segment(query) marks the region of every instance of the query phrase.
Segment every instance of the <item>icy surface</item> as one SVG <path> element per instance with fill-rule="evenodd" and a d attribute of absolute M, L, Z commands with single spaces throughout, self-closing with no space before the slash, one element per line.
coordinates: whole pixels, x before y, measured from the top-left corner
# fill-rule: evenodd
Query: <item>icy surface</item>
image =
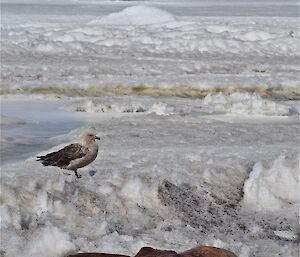
<path fill-rule="evenodd" d="M 181 251 L 199 245 L 212 245 L 228 249 L 240 256 L 297 256 L 299 198 L 297 194 L 299 186 L 298 170 L 299 156 L 299 118 L 295 116 L 267 115 L 263 118 L 245 114 L 239 116 L 223 115 L 203 110 L 203 99 L 119 97 L 93 98 L 93 104 L 101 103 L 105 106 L 112 102 L 119 108 L 129 103 L 144 104 L 145 112 L 76 112 L 85 122 L 85 126 L 58 137 L 51 138 L 58 145 L 38 154 L 43 154 L 58 149 L 71 142 L 76 142 L 86 127 L 92 126 L 101 138 L 99 155 L 95 162 L 80 171 L 84 178 L 78 180 L 55 167 L 43 167 L 32 157 L 17 163 L 2 164 L 1 181 L 1 250 L 8 256 L 18 256 L 19 251 L 27 250 L 28 256 L 44 255 L 44 250 L 59 257 L 71 251 L 119 252 L 133 255 L 144 245 Z M 88 100 L 64 100 L 66 110 Z M 59 110 L 65 114 L 65 120 L 72 119 L 74 112 Z M 56 249 L 50 248 L 48 243 L 59 245 Z M 47 101 L 38 103 L 46 107 Z M 166 115 L 165 109 L 173 110 Z"/>
<path fill-rule="evenodd" d="M 217 89 L 234 92 L 242 88 L 247 91 L 273 95 L 273 91 L 280 92 L 279 96 L 294 97 L 299 93 L 299 36 L 298 15 L 294 16 L 293 11 L 299 7 L 295 2 L 274 2 L 274 6 L 278 7 L 280 11 L 273 10 L 271 6 L 262 2 L 255 2 L 248 4 L 243 2 L 236 6 L 234 2 L 230 3 L 216 2 L 200 4 L 195 2 L 185 6 L 179 3 L 165 3 L 141 6 L 136 1 L 106 2 L 100 1 L 93 5 L 84 5 L 28 4 L 2 4 L 3 14 L 1 28 L 2 83 L 1 88 L 2 92 L 53 93 L 72 95 L 96 95 L 108 93 L 125 94 L 129 93 L 154 94 L 151 90 L 145 91 L 142 87 L 156 88 L 155 94 L 173 94 L 165 88 L 173 88 L 175 95 L 197 94 L 190 88 L 197 88 L 200 93 L 209 91 L 213 92 Z M 249 11 L 252 7 L 257 13 L 256 17 L 242 12 L 243 8 Z M 221 15 L 227 8 L 231 11 L 231 17 Z M 291 12 L 283 13 L 284 6 L 290 8 Z M 215 14 L 214 10 L 220 10 L 219 16 Z M 182 90 L 176 93 L 179 86 Z"/>
<path fill-rule="evenodd" d="M 42 0 L 5 0 L 1 5 L 1 181 L 0 195 L 1 237 L 0 255 L 5 257 L 34 256 L 62 257 L 71 252 L 97 251 L 133 255 L 143 246 L 183 251 L 198 245 L 209 245 L 226 248 L 241 257 L 298 257 L 299 239 L 299 90 L 299 2 L 294 0 L 246 1 L 237 0 L 227 1 L 176 1 Z M 81 133 L 92 126 L 101 138 L 98 157 L 91 165 L 79 171 L 82 176 L 80 180 L 55 167 L 44 167 L 35 160 L 35 156 L 57 150 L 72 142 L 78 142 Z"/>
<path fill-rule="evenodd" d="M 25 123 L 25 121 L 19 118 L 10 117 L 3 115 L 1 115 L 0 119 L 0 123 L 2 126 L 5 125 L 15 125 L 19 124 L 20 125 Z"/>

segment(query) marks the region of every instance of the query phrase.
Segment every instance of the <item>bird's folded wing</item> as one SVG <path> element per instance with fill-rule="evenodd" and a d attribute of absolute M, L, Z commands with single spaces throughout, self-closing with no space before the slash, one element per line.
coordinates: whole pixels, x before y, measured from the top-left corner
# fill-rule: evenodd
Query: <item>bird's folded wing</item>
<path fill-rule="evenodd" d="M 88 150 L 87 148 L 79 144 L 71 144 L 58 151 L 50 153 L 44 156 L 40 156 L 36 157 L 38 158 L 37 160 L 42 162 L 43 165 L 48 166 L 50 165 L 53 166 L 63 167 L 69 165 L 71 161 L 84 157 L 87 154 Z"/>

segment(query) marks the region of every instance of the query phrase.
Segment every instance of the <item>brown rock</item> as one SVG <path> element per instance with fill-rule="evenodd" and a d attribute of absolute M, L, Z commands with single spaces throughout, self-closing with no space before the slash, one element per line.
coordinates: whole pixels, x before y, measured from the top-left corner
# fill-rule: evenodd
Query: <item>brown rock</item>
<path fill-rule="evenodd" d="M 74 255 L 70 255 L 67 257 L 128 257 L 130 256 L 115 254 L 99 253 L 79 253 Z"/>
<path fill-rule="evenodd" d="M 168 250 L 160 250 L 149 247 L 145 247 L 141 248 L 139 252 L 137 253 L 135 257 L 237 257 L 235 254 L 227 250 L 219 248 L 206 246 L 201 246 L 203 247 L 199 247 L 193 248 L 187 251 L 178 254 L 174 251 Z M 79 253 L 74 255 L 70 255 L 67 257 L 128 257 L 130 256 L 116 254 L 98 253 Z"/>
<path fill-rule="evenodd" d="M 150 247 L 144 247 L 140 249 L 140 250 L 135 257 L 179 257 L 179 256 L 175 251 L 165 250 L 160 250 L 154 249 Z"/>
<path fill-rule="evenodd" d="M 235 254 L 227 250 L 219 248 L 206 246 L 201 246 L 203 247 L 199 247 L 193 248 L 189 250 L 179 254 L 180 257 L 237 257 Z"/>

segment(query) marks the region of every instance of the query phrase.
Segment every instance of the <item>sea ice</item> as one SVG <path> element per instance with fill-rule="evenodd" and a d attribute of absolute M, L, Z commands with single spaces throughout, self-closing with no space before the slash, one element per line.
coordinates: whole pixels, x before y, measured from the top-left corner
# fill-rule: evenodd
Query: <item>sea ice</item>
<path fill-rule="evenodd" d="M 132 6 L 125 9 L 118 13 L 113 13 L 103 17 L 98 20 L 91 21 L 90 24 L 92 25 L 103 24 L 126 25 L 145 25 L 161 23 L 172 22 L 176 20 L 174 16 L 166 11 L 161 9 L 149 6 Z"/>
<path fill-rule="evenodd" d="M 8 125 L 15 125 L 19 124 L 18 125 L 24 124 L 27 122 L 19 118 L 11 117 L 3 115 L 1 115 L 0 120 L 0 122 L 1 126 Z"/>
<path fill-rule="evenodd" d="M 146 86 L 148 95 L 155 89 L 157 95 L 167 94 L 166 88 L 174 89 L 174 94 L 184 96 L 198 88 L 198 94 L 206 94 L 210 92 L 231 90 L 235 92 L 242 88 L 246 91 L 271 94 L 274 90 L 280 97 L 293 98 L 299 93 L 298 44 L 299 39 L 298 20 L 294 16 L 285 18 L 264 16 L 238 17 L 199 17 L 192 15 L 193 7 L 168 4 L 160 6 L 135 6 L 136 2 L 122 2 L 121 6 L 114 2 L 110 4 L 101 1 L 91 9 L 80 8 L 76 5 L 66 5 L 65 14 L 56 14 L 61 8 L 55 4 L 46 6 L 49 13 L 30 15 L 35 10 L 45 11 L 40 5 L 22 5 L 24 16 L 16 15 L 15 5 L 4 4 L 5 15 L 2 20 L 1 42 L 2 66 L 2 93 L 34 93 L 76 95 L 97 95 L 105 93 L 125 94 L 131 91 L 127 88 L 132 88 L 132 92 L 143 93 Z M 72 12 L 73 8 L 79 8 L 82 13 L 80 18 Z M 177 88 L 181 87 L 181 92 L 176 94 Z"/>
<path fill-rule="evenodd" d="M 73 251 L 92 251 L 118 253 L 133 255 L 144 245 L 181 251 L 200 245 L 210 245 L 229 249 L 241 257 L 297 257 L 299 249 L 299 104 L 299 26 L 298 1 L 276 1 L 142 1 L 148 6 L 140 6 L 141 1 L 48 0 L 7 0 L 1 6 L 1 94 L 12 94 L 1 99 L 1 237 L 0 256 L 50 256 L 62 257 Z M 78 140 L 79 136 L 88 127 L 94 127 L 101 137 L 98 158 L 89 166 L 84 168 L 81 181 L 65 174 L 57 167 L 42 168 L 35 160 L 34 156 L 53 151 Z"/>

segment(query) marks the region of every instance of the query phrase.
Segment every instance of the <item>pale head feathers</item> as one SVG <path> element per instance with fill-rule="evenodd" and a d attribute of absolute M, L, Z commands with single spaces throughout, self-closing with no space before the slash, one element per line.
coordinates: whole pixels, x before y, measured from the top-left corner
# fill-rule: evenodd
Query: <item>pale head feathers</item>
<path fill-rule="evenodd" d="M 84 133 L 83 134 L 82 136 L 84 144 L 86 145 L 93 144 L 95 140 L 100 140 L 100 136 L 99 138 L 93 131 L 88 131 Z"/>

